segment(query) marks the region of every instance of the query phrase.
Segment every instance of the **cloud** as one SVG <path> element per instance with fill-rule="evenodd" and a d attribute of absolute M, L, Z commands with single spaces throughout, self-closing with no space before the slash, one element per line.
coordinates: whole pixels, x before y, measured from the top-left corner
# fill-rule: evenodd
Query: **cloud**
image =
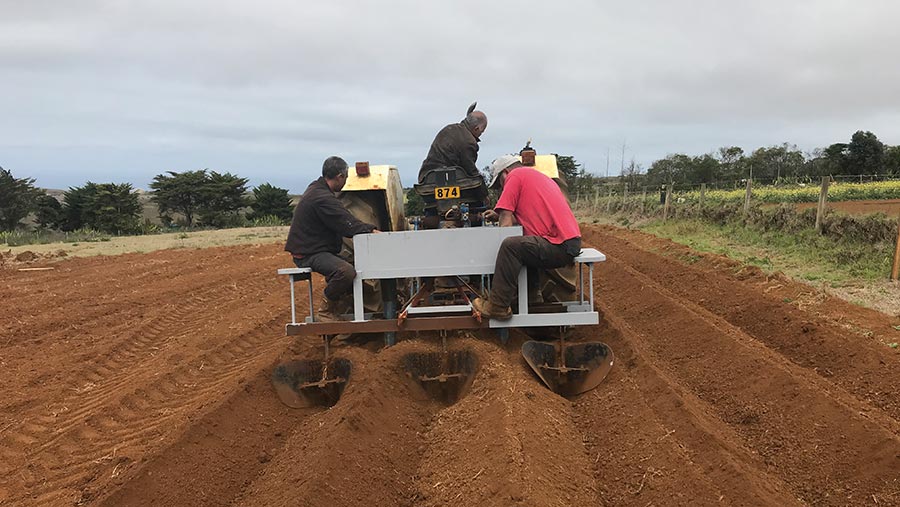
<path fill-rule="evenodd" d="M 159 171 L 210 167 L 249 176 L 253 184 L 272 181 L 300 192 L 330 154 L 399 165 L 406 184 L 411 183 L 435 133 L 447 123 L 459 120 L 472 99 L 488 114 L 490 123 L 482 143 L 481 162 L 518 149 L 531 137 L 540 151 L 571 154 L 595 172 L 605 172 L 608 151 L 616 168 L 624 141 L 627 156 L 645 164 L 673 152 L 703 153 L 724 145 L 758 146 L 792 142 L 806 149 L 846 140 L 856 129 L 870 129 L 889 144 L 900 144 L 900 104 L 893 97 L 900 84 L 900 67 L 891 64 L 900 36 L 891 23 L 900 16 L 900 4 L 884 1 L 723 2 L 719 1 L 569 2 L 286 2 L 192 1 L 127 2 L 91 0 L 68 2 L 0 0 L 0 164 L 47 187 L 61 187 L 114 176 L 144 188 Z"/>

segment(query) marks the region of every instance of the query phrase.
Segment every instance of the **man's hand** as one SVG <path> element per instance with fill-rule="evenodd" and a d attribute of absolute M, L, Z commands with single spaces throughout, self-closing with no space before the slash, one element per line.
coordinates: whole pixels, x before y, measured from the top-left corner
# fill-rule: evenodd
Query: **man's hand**
<path fill-rule="evenodd" d="M 378 229 L 376 228 L 371 231 L 373 233 L 380 233 L 383 232 Z"/>
<path fill-rule="evenodd" d="M 485 211 L 484 210 L 483 217 L 484 221 L 489 222 L 497 222 L 499 218 L 499 216 L 496 211 L 490 209 Z"/>

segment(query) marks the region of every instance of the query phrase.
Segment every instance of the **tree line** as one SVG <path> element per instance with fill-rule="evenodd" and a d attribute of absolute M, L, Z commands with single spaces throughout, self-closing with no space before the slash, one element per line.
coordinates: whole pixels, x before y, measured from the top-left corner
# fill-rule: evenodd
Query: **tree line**
<path fill-rule="evenodd" d="M 589 172 L 571 156 L 557 156 L 557 162 L 571 196 L 591 194 L 601 185 L 626 184 L 633 189 L 671 184 L 678 186 L 694 186 L 702 183 L 733 182 L 748 179 L 777 182 L 786 180 L 860 174 L 900 176 L 900 146 L 885 145 L 871 131 L 856 131 L 847 143 L 837 143 L 805 153 L 790 143 L 756 149 L 749 153 L 736 146 L 723 147 L 715 152 L 696 156 L 679 153 L 654 161 L 646 171 L 632 160 L 617 178 L 603 178 Z M 281 222 L 291 220 L 292 208 L 288 191 L 266 183 L 248 191 L 246 178 L 205 169 L 178 173 L 171 171 L 155 176 L 150 186 L 152 190 L 151 201 L 156 204 L 160 218 L 165 225 L 217 227 L 231 227 L 268 217 Z M 90 183 L 65 191 L 62 203 L 34 185 L 34 179 L 13 177 L 10 171 L 0 168 L 0 230 L 7 231 L 20 227 L 27 216 L 33 212 L 38 227 L 70 231 L 86 228 L 117 234 L 135 233 L 141 228 L 141 207 L 137 192 L 130 184 Z M 422 204 L 411 194 L 408 208 L 417 208 Z"/>
<path fill-rule="evenodd" d="M 240 226 L 250 221 L 266 220 L 284 223 L 292 218 L 293 207 L 287 190 L 265 183 L 247 191 L 248 179 L 227 173 L 205 170 L 169 172 L 155 176 L 150 186 L 153 191 L 150 199 L 157 207 L 161 221 L 167 226 L 176 225 L 187 227 L 201 226 L 218 228 Z M 128 234 L 140 231 L 142 206 L 138 191 L 129 184 L 87 182 L 84 186 L 71 187 L 64 193 L 62 202 L 35 186 L 33 178 L 15 178 L 10 171 L 0 167 L 0 231 L 10 231 L 23 226 L 23 222 L 31 213 L 38 228 L 71 231 L 87 228 L 113 234 Z"/>
<path fill-rule="evenodd" d="M 716 152 L 693 156 L 677 152 L 655 161 L 646 170 L 633 161 L 623 167 L 622 173 L 612 181 L 588 172 L 570 157 L 559 157 L 559 168 L 569 182 L 570 194 L 589 194 L 600 184 L 628 184 L 629 188 L 654 187 L 669 184 L 677 186 L 696 186 L 702 183 L 733 182 L 749 179 L 767 182 L 814 180 L 826 176 L 858 175 L 900 176 L 900 146 L 885 145 L 870 131 L 856 131 L 847 143 L 837 143 L 805 153 L 795 145 L 787 143 L 769 147 L 760 147 L 748 153 L 741 147 L 733 146 L 721 147 Z"/>

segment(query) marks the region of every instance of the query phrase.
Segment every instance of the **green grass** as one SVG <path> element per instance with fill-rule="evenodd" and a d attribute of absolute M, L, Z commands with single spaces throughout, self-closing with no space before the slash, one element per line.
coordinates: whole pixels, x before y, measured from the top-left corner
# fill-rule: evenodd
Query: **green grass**
<path fill-rule="evenodd" d="M 696 220 L 671 220 L 667 222 L 657 221 L 650 222 L 641 227 L 645 231 L 691 247 L 695 250 L 723 255 L 760 268 L 768 272 L 781 271 L 790 276 L 810 281 L 823 282 L 835 287 L 843 286 L 861 280 L 869 281 L 885 279 L 890 272 L 892 251 L 888 252 L 888 248 L 875 248 L 871 245 L 840 241 L 818 235 L 813 230 L 788 234 L 780 232 L 765 232 L 739 224 L 715 225 Z"/>
<path fill-rule="evenodd" d="M 107 234 L 91 229 L 81 229 L 70 232 L 63 232 L 61 231 L 40 229 L 32 231 L 20 230 L 0 232 L 0 244 L 5 244 L 11 247 L 15 246 L 57 243 L 99 242 L 110 241 L 111 235 Z"/>

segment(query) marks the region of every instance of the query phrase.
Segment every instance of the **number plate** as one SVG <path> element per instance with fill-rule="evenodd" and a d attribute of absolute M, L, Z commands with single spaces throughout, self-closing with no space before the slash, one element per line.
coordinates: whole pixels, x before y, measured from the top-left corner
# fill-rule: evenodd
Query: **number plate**
<path fill-rule="evenodd" d="M 460 187 L 456 186 L 451 187 L 439 187 L 435 188 L 435 199 L 454 199 L 460 197 Z"/>

